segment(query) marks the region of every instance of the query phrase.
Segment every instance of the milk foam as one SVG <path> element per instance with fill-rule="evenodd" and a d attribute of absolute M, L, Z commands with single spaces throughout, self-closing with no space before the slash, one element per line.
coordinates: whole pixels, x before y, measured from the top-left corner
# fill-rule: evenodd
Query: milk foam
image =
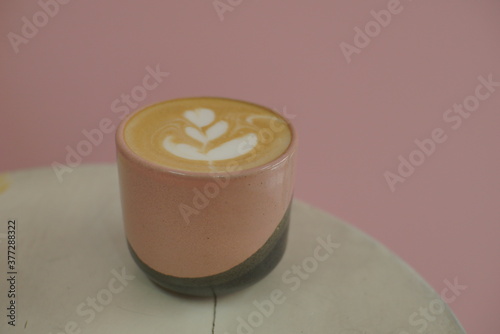
<path fill-rule="evenodd" d="M 167 136 L 163 142 L 163 147 L 171 153 L 179 157 L 192 160 L 214 161 L 232 159 L 246 154 L 256 147 L 258 143 L 258 138 L 257 133 L 252 132 L 246 135 L 229 140 L 209 150 L 206 149 L 207 144 L 228 132 L 229 126 L 227 122 L 223 120 L 215 122 L 215 111 L 205 108 L 197 108 L 199 109 L 185 111 L 183 117 L 189 120 L 195 127 L 188 126 L 184 128 L 185 134 L 199 142 L 199 145 L 194 146 L 184 143 L 174 144 L 172 136 Z M 236 127 L 240 127 L 245 124 L 235 124 Z M 205 130 L 202 128 L 207 126 L 210 126 Z M 251 124 L 247 119 L 247 124 Z"/>
<path fill-rule="evenodd" d="M 125 141 L 132 150 L 145 158 L 172 168 L 201 172 L 214 172 L 224 170 L 224 165 L 231 161 L 237 162 L 241 168 L 249 168 L 272 161 L 287 149 L 291 139 L 291 132 L 283 118 L 267 109 L 256 105 L 234 100 L 211 98 L 195 98 L 169 101 L 149 107 L 135 114 L 128 122 L 124 130 Z"/>

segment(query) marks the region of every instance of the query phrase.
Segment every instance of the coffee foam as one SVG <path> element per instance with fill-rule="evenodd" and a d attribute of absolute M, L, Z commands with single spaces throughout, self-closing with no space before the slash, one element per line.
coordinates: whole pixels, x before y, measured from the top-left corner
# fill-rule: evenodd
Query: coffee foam
<path fill-rule="evenodd" d="M 279 157 L 289 146 L 291 139 L 291 131 L 286 121 L 280 116 L 267 108 L 241 101 L 219 98 L 188 98 L 163 102 L 143 109 L 130 117 L 124 128 L 124 139 L 129 148 L 138 155 L 155 163 L 179 170 L 197 172 L 220 172 L 235 168 L 246 169 L 265 164 Z"/>

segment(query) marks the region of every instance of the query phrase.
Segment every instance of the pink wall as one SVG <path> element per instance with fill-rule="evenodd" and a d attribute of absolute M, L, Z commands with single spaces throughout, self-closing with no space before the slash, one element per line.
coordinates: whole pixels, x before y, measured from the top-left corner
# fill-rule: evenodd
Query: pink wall
<path fill-rule="evenodd" d="M 450 305 L 469 333 L 492 333 L 498 331 L 500 321 L 491 314 L 500 308 L 499 225 L 500 175 L 499 143 L 500 135 L 500 87 L 480 87 L 479 75 L 500 83 L 500 2 L 496 0 L 470 1 L 379 1 L 244 1 L 219 16 L 211 1 L 74 1 L 48 9 L 53 17 L 40 15 L 41 7 L 34 1 L 21 0 L 2 3 L 0 11 L 0 67 L 0 171 L 65 163 L 67 145 L 73 149 L 85 138 L 81 131 L 95 129 L 104 118 L 114 126 L 118 123 L 118 115 L 130 109 L 120 100 L 122 95 L 134 92 L 140 106 L 161 100 L 185 96 L 213 95 L 244 99 L 273 107 L 292 116 L 300 137 L 297 196 L 350 222 L 385 243 L 419 272 L 439 291 L 455 278 L 468 288 Z M 435 128 L 435 149 L 403 182 L 397 182 L 392 193 L 384 175 L 386 171 L 397 173 L 399 155 L 420 164 L 415 140 L 429 138 Z M 113 134 L 103 134 L 102 143 L 93 146 L 82 163 L 114 162 Z M 158 65 L 161 72 L 170 72 L 143 98 L 140 94 L 144 76 Z M 381 28 L 370 12 L 387 9 L 393 12 Z M 355 27 L 366 28 L 371 35 L 370 41 L 355 37 Z M 23 17 L 40 25 L 37 32 L 24 27 Z M 463 103 L 474 112 L 458 112 L 448 109 Z M 341 46 L 354 52 L 346 59 Z"/>

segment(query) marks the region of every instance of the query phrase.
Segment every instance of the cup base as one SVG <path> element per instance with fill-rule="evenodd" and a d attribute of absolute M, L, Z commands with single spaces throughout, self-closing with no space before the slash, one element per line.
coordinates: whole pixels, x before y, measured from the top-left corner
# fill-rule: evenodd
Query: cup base
<path fill-rule="evenodd" d="M 182 294 L 194 296 L 209 296 L 227 294 L 240 290 L 257 282 L 271 272 L 281 260 L 286 248 L 290 217 L 291 203 L 276 229 L 271 236 L 261 248 L 251 256 L 243 262 L 224 272 L 214 275 L 196 278 L 185 278 L 168 275 L 159 272 L 150 267 L 141 260 L 135 252 L 129 242 L 127 242 L 130 253 L 137 264 L 148 277 L 152 281 L 164 289 Z"/>

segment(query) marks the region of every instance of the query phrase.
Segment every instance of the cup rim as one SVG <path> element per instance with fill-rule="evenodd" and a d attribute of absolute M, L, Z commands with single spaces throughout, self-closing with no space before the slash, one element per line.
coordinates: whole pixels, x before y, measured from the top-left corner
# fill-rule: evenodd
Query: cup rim
<path fill-rule="evenodd" d="M 115 133 L 116 154 L 120 153 L 126 158 L 148 169 L 165 173 L 174 174 L 180 176 L 196 178 L 208 178 L 227 177 L 228 173 L 232 177 L 242 177 L 277 168 L 283 163 L 292 158 L 295 153 L 295 150 L 297 141 L 295 128 L 289 120 L 270 108 L 254 103 L 238 99 L 229 98 L 214 96 L 198 96 L 194 97 L 184 97 L 160 101 L 149 105 L 144 106 L 132 112 L 122 119 Z M 190 171 L 172 168 L 146 159 L 137 154 L 129 147 L 125 141 L 123 134 L 126 125 L 131 118 L 142 111 L 163 103 L 184 100 L 192 100 L 195 99 L 211 99 L 226 100 L 248 104 L 265 109 L 284 120 L 289 127 L 291 138 L 289 145 L 278 157 L 264 164 L 249 168 L 237 171 L 200 172 Z"/>

